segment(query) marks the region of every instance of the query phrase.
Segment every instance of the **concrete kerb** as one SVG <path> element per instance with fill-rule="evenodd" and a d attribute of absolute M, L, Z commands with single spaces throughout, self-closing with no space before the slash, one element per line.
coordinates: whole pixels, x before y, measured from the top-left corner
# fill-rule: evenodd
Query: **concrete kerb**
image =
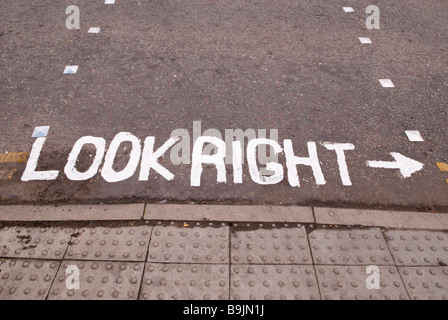
<path fill-rule="evenodd" d="M 314 212 L 317 224 L 353 225 L 369 226 L 384 227 L 402 229 L 419 229 L 442 230 L 448 230 L 448 213 L 413 212 L 399 211 L 350 209 L 330 208 L 314 208 Z"/>
<path fill-rule="evenodd" d="M 126 221 L 145 220 L 168 221 L 207 221 L 230 222 L 273 222 L 296 223 L 313 223 L 320 224 L 393 228 L 400 229 L 448 230 L 448 213 L 413 212 L 334 208 L 295 206 L 227 205 L 201 205 L 179 204 L 140 204 L 76 205 L 46 205 L 42 206 L 34 205 L 10 205 L 0 206 L 0 221 L 16 222 L 71 221 L 114 221 L 121 220 Z"/>
<path fill-rule="evenodd" d="M 56 206 L 52 205 L 14 205 L 0 206 L 0 221 L 97 221 L 120 220 L 137 220 L 142 219 L 144 211 L 144 203 L 139 204 L 99 205 L 60 205 Z"/>
<path fill-rule="evenodd" d="M 162 204 L 147 204 L 144 219 L 151 220 L 210 221 L 239 222 L 243 221 L 268 222 L 290 222 L 315 223 L 311 207 L 293 206 L 275 206 L 231 205 L 178 205 L 174 204 L 170 205 Z"/>

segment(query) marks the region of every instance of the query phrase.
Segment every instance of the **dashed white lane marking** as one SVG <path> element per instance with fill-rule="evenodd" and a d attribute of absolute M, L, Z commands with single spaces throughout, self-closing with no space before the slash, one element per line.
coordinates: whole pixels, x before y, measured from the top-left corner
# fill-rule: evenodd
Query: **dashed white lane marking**
<path fill-rule="evenodd" d="M 98 33 L 100 32 L 100 28 L 98 27 L 90 27 L 88 31 L 88 33 Z"/>
<path fill-rule="evenodd" d="M 38 137 L 46 137 L 48 133 L 50 126 L 38 126 L 34 128 L 33 132 L 31 137 L 35 138 Z"/>
<path fill-rule="evenodd" d="M 351 13 L 355 12 L 353 8 L 351 7 L 343 7 L 344 12 L 349 13 Z"/>
<path fill-rule="evenodd" d="M 77 72 L 78 68 L 78 66 L 66 66 L 64 70 L 63 74 L 75 74 Z"/>
<path fill-rule="evenodd" d="M 405 132 L 409 140 L 409 141 L 414 142 L 420 142 L 424 141 L 424 140 L 421 135 L 419 131 L 415 130 L 407 130 Z"/>
<path fill-rule="evenodd" d="M 379 79 L 380 84 L 381 82 L 382 87 L 387 88 L 391 88 L 395 87 L 391 80 L 389 79 Z"/>
<path fill-rule="evenodd" d="M 103 3 L 108 4 L 115 4 L 115 0 L 105 0 L 105 2 Z"/>
<path fill-rule="evenodd" d="M 359 37 L 359 39 L 362 45 L 363 44 L 372 44 L 372 42 L 370 38 L 364 37 Z"/>

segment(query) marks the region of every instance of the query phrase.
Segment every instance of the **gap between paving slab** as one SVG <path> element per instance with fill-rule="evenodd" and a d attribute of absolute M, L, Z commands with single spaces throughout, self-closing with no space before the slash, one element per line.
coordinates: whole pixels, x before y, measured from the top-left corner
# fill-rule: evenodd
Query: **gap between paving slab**
<path fill-rule="evenodd" d="M 286 222 L 327 224 L 338 225 L 382 227 L 406 229 L 448 230 L 448 213 L 410 212 L 355 209 L 332 208 L 296 206 L 221 205 L 157 204 L 140 204 L 76 205 L 62 205 L 58 206 L 50 205 L 39 206 L 35 205 L 10 205 L 0 206 L 0 221 L 80 221 L 139 220 L 204 221 L 237 222 Z"/>

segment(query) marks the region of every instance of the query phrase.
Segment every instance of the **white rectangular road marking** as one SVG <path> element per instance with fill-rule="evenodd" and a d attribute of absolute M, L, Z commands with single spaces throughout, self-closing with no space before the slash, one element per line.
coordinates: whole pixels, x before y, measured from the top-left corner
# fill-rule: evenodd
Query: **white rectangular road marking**
<path fill-rule="evenodd" d="M 389 79 L 379 79 L 380 84 L 381 82 L 382 87 L 388 88 L 392 88 L 395 87 L 391 80 Z"/>
<path fill-rule="evenodd" d="M 371 38 L 363 37 L 359 37 L 360 42 L 363 44 L 370 44 L 373 42 L 369 39 Z"/>
<path fill-rule="evenodd" d="M 98 27 L 90 27 L 88 31 L 88 33 L 98 33 L 100 32 L 100 28 Z"/>
<path fill-rule="evenodd" d="M 66 66 L 64 70 L 63 74 L 75 74 L 77 72 L 78 68 L 78 66 Z"/>
<path fill-rule="evenodd" d="M 115 0 L 105 0 L 105 4 L 115 4 Z"/>
<path fill-rule="evenodd" d="M 353 8 L 351 7 L 343 7 L 344 12 L 349 13 L 351 13 L 355 12 Z"/>
<path fill-rule="evenodd" d="M 36 126 L 34 129 L 31 137 L 46 137 L 48 133 L 50 126 Z"/>
<path fill-rule="evenodd" d="M 419 142 L 424 141 L 419 131 L 415 130 L 407 130 L 405 132 L 409 140 L 409 141 L 414 142 Z"/>

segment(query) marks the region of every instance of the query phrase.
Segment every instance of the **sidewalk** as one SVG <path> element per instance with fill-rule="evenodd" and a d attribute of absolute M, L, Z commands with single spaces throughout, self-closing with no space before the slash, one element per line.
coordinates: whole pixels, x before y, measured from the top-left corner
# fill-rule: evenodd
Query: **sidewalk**
<path fill-rule="evenodd" d="M 2 206 L 0 212 L 0 299 L 259 299 L 448 299 L 448 214 L 298 207 L 223 206 L 178 205 L 134 205 L 23 206 Z M 74 265 L 79 269 L 79 289 L 67 289 L 66 280 L 74 275 Z M 379 289 L 366 289 L 367 278 L 371 284 L 379 283 Z M 368 266 L 380 271 L 377 279 Z"/>

